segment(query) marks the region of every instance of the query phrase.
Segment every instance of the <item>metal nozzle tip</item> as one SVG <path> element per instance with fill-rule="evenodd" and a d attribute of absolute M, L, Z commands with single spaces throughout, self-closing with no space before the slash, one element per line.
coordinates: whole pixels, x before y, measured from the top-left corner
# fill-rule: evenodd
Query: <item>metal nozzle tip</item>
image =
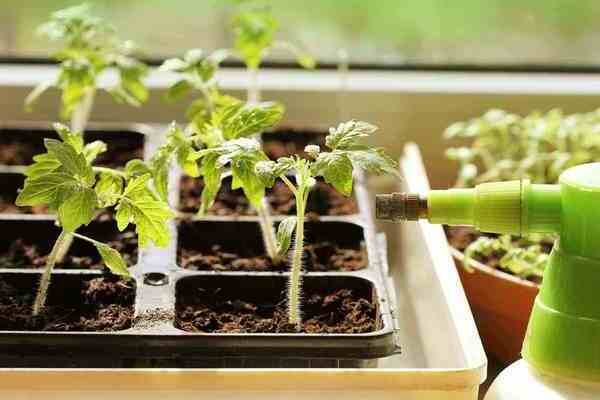
<path fill-rule="evenodd" d="M 426 197 L 411 193 L 393 193 L 391 194 L 384 194 L 376 195 L 376 219 L 395 221 L 402 220 L 416 221 L 427 216 L 427 201 Z"/>

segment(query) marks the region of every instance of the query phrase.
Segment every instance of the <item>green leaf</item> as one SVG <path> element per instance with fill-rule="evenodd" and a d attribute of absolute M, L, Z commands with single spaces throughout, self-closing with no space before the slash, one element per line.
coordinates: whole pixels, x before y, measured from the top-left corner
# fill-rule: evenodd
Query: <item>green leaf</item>
<path fill-rule="evenodd" d="M 134 159 L 127 162 L 125 166 L 125 172 L 128 178 L 133 178 L 152 173 L 150 167 L 143 161 L 139 159 Z"/>
<path fill-rule="evenodd" d="M 132 277 L 128 269 L 127 265 L 122 257 L 118 251 L 114 249 L 109 246 L 99 242 L 93 242 L 100 255 L 104 263 L 109 269 L 112 273 L 118 275 L 126 277 Z"/>
<path fill-rule="evenodd" d="M 89 143 L 84 146 L 82 151 L 86 160 L 90 163 L 94 162 L 97 157 L 101 154 L 107 151 L 107 146 L 105 142 L 99 141 L 95 141 L 90 143 Z"/>
<path fill-rule="evenodd" d="M 254 171 L 255 162 L 251 159 L 242 159 L 231 164 L 231 170 L 233 179 L 232 184 L 232 190 L 241 187 L 246 197 L 253 206 L 258 207 L 265 195 L 266 188 L 264 182 Z"/>
<path fill-rule="evenodd" d="M 136 226 L 140 246 L 144 247 L 148 245 L 152 242 L 159 247 L 163 247 L 167 245 L 170 239 L 170 232 L 166 222 L 169 218 L 175 216 L 164 202 L 157 200 L 148 187 L 148 182 L 152 176 L 148 174 L 133 179 L 129 181 L 121 198 L 117 206 L 117 212 L 116 217 L 119 230 L 124 230 L 129 223 L 133 222 Z"/>
<path fill-rule="evenodd" d="M 33 157 L 34 163 L 28 166 L 25 171 L 24 175 L 30 178 L 36 178 L 57 170 L 61 167 L 61 162 L 52 155 L 48 153 L 42 153 L 44 154 L 39 154 Z"/>
<path fill-rule="evenodd" d="M 76 153 L 82 152 L 84 145 L 84 141 L 83 136 L 81 132 L 72 132 L 66 125 L 59 123 L 54 123 L 53 126 L 54 129 L 65 144 L 72 146 Z"/>
<path fill-rule="evenodd" d="M 215 153 L 212 153 L 203 158 L 203 161 L 200 168 L 200 174 L 203 178 L 204 186 L 201 195 L 201 202 L 198 213 L 200 216 L 204 215 L 213 204 L 221 186 L 222 174 L 221 168 L 218 165 L 217 158 L 218 160 L 219 155 Z"/>
<path fill-rule="evenodd" d="M 312 167 L 313 176 L 321 175 L 327 183 L 331 184 L 338 191 L 347 196 L 351 195 L 353 184 L 353 165 L 346 152 L 338 151 L 332 152 L 321 152 Z"/>
<path fill-rule="evenodd" d="M 289 250 L 292 242 L 292 238 L 297 224 L 297 217 L 293 216 L 289 216 L 282 220 L 279 225 L 277 231 L 277 236 L 276 234 L 278 248 L 277 251 L 280 256 L 285 256 Z"/>
<path fill-rule="evenodd" d="M 242 13 L 233 18 L 233 24 L 234 32 L 236 37 L 234 46 L 239 51 L 247 66 L 254 69 L 258 68 L 266 51 L 273 44 L 273 38 L 278 26 L 276 19 L 271 14 L 268 10 L 257 10 Z"/>
<path fill-rule="evenodd" d="M 368 137 L 378 129 L 376 126 L 362 121 L 351 120 L 347 122 L 341 123 L 335 128 L 331 128 L 326 140 L 326 146 L 333 150 L 364 150 L 366 147 L 357 142 L 361 139 Z"/>
<path fill-rule="evenodd" d="M 87 225 L 94 218 L 94 214 L 97 204 L 97 199 L 95 191 L 89 188 L 77 187 L 63 200 L 58 208 L 58 217 L 63 228 L 67 231 L 72 232 L 82 225 Z"/>
<path fill-rule="evenodd" d="M 371 148 L 366 150 L 347 151 L 346 153 L 352 162 L 354 167 L 377 175 L 388 174 L 400 177 L 397 162 L 393 159 L 385 154 L 384 150 L 380 148 Z"/>
<path fill-rule="evenodd" d="M 224 139 L 229 140 L 256 135 L 280 122 L 283 116 L 284 108 L 281 104 L 274 102 L 263 102 L 256 104 L 244 104 L 235 103 L 227 107 L 223 108 L 220 114 L 221 126 Z"/>
<path fill-rule="evenodd" d="M 31 177 L 26 179 L 24 187 L 19 194 L 16 200 L 16 206 L 34 206 L 42 204 L 49 204 L 55 201 L 58 192 L 69 191 L 78 185 L 77 180 L 71 175 L 61 172 L 54 172 L 39 176 Z"/>
<path fill-rule="evenodd" d="M 55 157 L 61 164 L 68 174 L 81 178 L 87 184 L 91 186 L 93 184 L 95 177 L 91 166 L 87 161 L 84 155 L 76 152 L 76 151 L 71 145 L 52 139 L 45 139 L 44 142 L 49 154 Z"/>
<path fill-rule="evenodd" d="M 102 173 L 95 187 L 95 190 L 100 207 L 104 208 L 114 206 L 117 202 L 123 190 L 123 179 L 119 176 L 114 174 Z"/>
<path fill-rule="evenodd" d="M 169 87 L 165 95 L 165 99 L 171 102 L 181 98 L 185 95 L 190 91 L 192 87 L 190 83 L 185 79 L 181 79 Z"/>

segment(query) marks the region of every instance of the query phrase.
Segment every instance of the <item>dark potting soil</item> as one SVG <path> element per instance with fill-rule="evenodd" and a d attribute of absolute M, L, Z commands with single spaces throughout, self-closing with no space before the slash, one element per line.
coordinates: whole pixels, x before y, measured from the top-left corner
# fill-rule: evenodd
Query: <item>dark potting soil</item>
<path fill-rule="evenodd" d="M 484 235 L 493 237 L 498 236 L 493 234 L 483 234 L 470 227 L 446 227 L 446 235 L 451 246 L 462 252 L 472 243 L 480 237 Z M 500 260 L 505 255 L 501 252 L 493 252 L 487 256 L 476 255 L 475 259 L 483 264 L 493 268 L 512 275 L 510 271 L 503 269 L 500 265 Z M 531 276 L 526 279 L 537 284 L 541 283 L 541 278 L 537 276 Z M 544 252 L 549 254 L 552 248 L 552 244 L 543 244 L 542 247 Z"/>
<path fill-rule="evenodd" d="M 47 306 L 40 315 L 33 317 L 31 309 L 37 290 L 37 282 L 28 288 L 18 287 L 0 277 L 0 330 L 9 331 L 21 330 L 30 331 L 115 331 L 129 328 L 133 319 L 135 290 L 133 282 L 120 279 L 114 276 L 106 276 L 86 279 L 82 283 L 79 293 L 68 293 L 63 296 L 52 296 L 59 290 L 64 288 L 52 288 L 60 283 L 60 278 L 55 278 L 50 287 L 50 293 Z M 59 297 L 61 301 L 56 301 L 55 297 Z"/>
<path fill-rule="evenodd" d="M 280 265 L 274 265 L 269 258 L 262 254 L 257 254 L 249 249 L 239 253 L 224 251 L 216 244 L 209 252 L 201 252 L 197 250 L 184 248 L 179 250 L 179 265 L 183 268 L 192 270 L 233 271 L 287 271 L 290 267 L 287 259 Z M 327 242 L 321 242 L 314 244 L 308 244 L 304 246 L 303 267 L 306 271 L 318 272 L 333 271 L 354 271 L 366 268 L 367 262 L 365 251 L 361 250 L 339 248 L 335 244 Z"/>
<path fill-rule="evenodd" d="M 48 251 L 40 251 L 40 245 L 18 238 L 11 242 L 6 251 L 0 253 L 0 268 L 43 268 L 47 259 Z M 105 242 L 110 246 L 120 252 L 128 266 L 134 266 L 137 262 L 138 240 L 134 232 L 126 231 L 121 233 L 117 233 L 112 240 Z M 88 269 L 101 270 L 106 268 L 97 252 L 93 251 L 85 255 L 78 255 L 68 254 L 62 262 L 56 264 L 55 268 L 68 269 Z"/>
<path fill-rule="evenodd" d="M 176 326 L 181 329 L 192 332 L 219 333 L 297 333 L 295 326 L 288 323 L 286 302 L 283 300 L 277 303 L 256 303 L 223 296 L 219 289 L 210 290 L 199 288 L 196 293 L 183 294 L 178 300 L 176 307 Z M 375 304 L 363 297 L 356 295 L 351 289 L 338 289 L 336 290 L 326 290 L 308 291 L 304 294 L 302 326 L 300 332 L 309 333 L 365 333 L 375 331 L 377 326 L 377 309 Z M 281 293 L 281 298 L 285 299 L 285 293 Z"/>
<path fill-rule="evenodd" d="M 262 134 L 263 148 L 268 157 L 275 160 L 281 157 L 285 157 L 297 155 L 306 159 L 307 156 L 303 149 L 308 145 L 319 145 L 322 149 L 325 144 L 325 138 L 326 134 L 322 132 L 290 129 L 283 129 L 278 131 Z"/>
<path fill-rule="evenodd" d="M 35 155 L 46 152 L 43 142 L 43 137 L 59 139 L 57 135 L 50 131 L 42 133 L 33 132 L 28 130 L 16 130 L 0 130 L 0 165 L 27 165 L 31 164 Z M 143 158 L 143 141 L 127 132 L 117 133 L 110 133 L 111 138 L 104 139 L 108 147 L 107 151 L 99 155 L 95 162 L 96 165 L 115 167 L 125 165 L 127 161 L 137 158 Z M 103 140 L 103 135 L 93 132 L 86 134 L 86 141 Z"/>
<path fill-rule="evenodd" d="M 333 216 L 354 214 L 358 213 L 357 203 L 353 198 L 344 196 L 329 185 L 318 180 L 309 197 L 307 207 L 307 218 L 325 215 Z M 212 215 L 225 216 L 238 216 L 257 215 L 246 199 L 241 189 L 231 190 L 230 181 L 224 181 L 215 201 L 208 213 Z M 274 215 L 294 215 L 296 211 L 295 199 L 288 187 L 282 182 L 278 181 L 266 195 Z M 202 179 L 183 177 L 180 186 L 180 208 L 181 212 L 196 213 L 199 207 L 203 184 Z"/>

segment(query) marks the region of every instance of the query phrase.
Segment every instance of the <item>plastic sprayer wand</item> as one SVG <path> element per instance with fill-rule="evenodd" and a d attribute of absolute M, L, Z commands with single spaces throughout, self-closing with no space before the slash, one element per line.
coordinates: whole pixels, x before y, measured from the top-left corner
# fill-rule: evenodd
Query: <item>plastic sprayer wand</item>
<path fill-rule="evenodd" d="M 531 184 L 528 180 L 480 184 L 472 189 L 433 190 L 425 194 L 413 194 L 397 193 L 377 196 L 376 209 L 378 218 L 396 221 L 426 219 L 433 223 L 472 226 L 483 232 L 512 234 L 519 235 L 533 233 L 559 233 L 559 239 L 554 245 L 539 294 L 531 316 L 523 349 L 523 356 L 528 363 L 545 373 L 581 379 L 600 381 L 600 242 L 600 162 L 570 168 L 561 175 L 557 185 L 545 185 Z"/>

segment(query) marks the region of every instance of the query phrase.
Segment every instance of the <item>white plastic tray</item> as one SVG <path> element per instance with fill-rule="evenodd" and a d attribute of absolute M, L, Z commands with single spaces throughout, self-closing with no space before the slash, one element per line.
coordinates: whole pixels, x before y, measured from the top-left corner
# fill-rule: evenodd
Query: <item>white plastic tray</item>
<path fill-rule="evenodd" d="M 208 399 L 212 400 L 239 399 L 330 399 L 459 400 L 477 400 L 479 384 L 485 380 L 487 361 L 467 302 L 447 247 L 441 227 L 422 222 L 397 224 L 397 233 L 400 237 L 401 248 L 390 268 L 390 287 L 394 289 L 397 299 L 398 339 L 402 346 L 402 353 L 379 361 L 377 369 L 206 369 L 188 370 L 166 369 L 114 369 L 104 370 L 90 369 L 68 370 L 36 369 L 0 369 L 0 399 L 22 400 L 37 399 L 133 400 Z M 418 150 L 415 145 L 408 145 L 401 163 L 405 188 L 414 191 L 426 191 L 429 187 Z"/>

